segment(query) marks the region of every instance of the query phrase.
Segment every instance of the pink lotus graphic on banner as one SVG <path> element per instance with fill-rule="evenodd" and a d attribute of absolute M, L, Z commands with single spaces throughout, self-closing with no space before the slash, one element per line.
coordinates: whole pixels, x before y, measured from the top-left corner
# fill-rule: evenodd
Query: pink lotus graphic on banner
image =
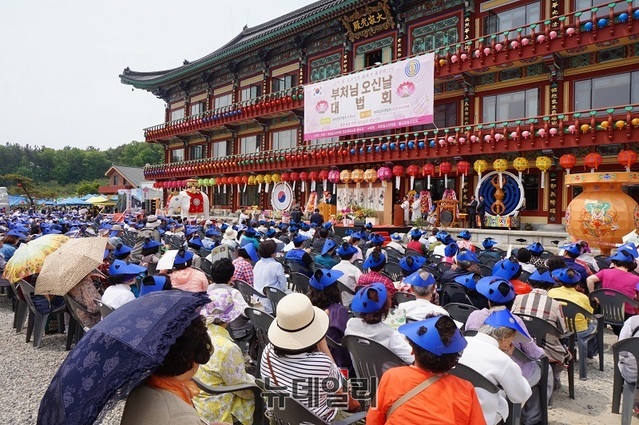
<path fill-rule="evenodd" d="M 308 140 L 428 124 L 433 123 L 434 73 L 434 53 L 429 53 L 329 80 L 307 85 L 304 92 L 313 94 L 304 98 L 304 139 Z"/>

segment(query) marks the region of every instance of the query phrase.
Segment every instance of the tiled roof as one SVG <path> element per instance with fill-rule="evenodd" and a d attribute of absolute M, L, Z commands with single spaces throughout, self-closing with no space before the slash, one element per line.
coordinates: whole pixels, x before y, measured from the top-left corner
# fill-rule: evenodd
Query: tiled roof
<path fill-rule="evenodd" d="M 132 167 L 113 165 L 104 175 L 108 175 L 112 168 L 114 169 L 122 175 L 131 185 L 135 187 L 139 187 L 142 181 L 145 181 L 143 170 L 143 168 Z"/>
<path fill-rule="evenodd" d="M 159 86 L 180 78 L 186 75 L 199 72 L 215 64 L 228 60 L 234 56 L 243 52 L 287 35 L 298 30 L 305 25 L 313 24 L 333 12 L 361 2 L 361 0 L 321 0 L 252 28 L 245 28 L 239 35 L 223 46 L 206 56 L 173 69 L 163 71 L 145 72 L 132 71 L 127 67 L 120 76 L 121 82 L 138 88 L 151 90 Z"/>

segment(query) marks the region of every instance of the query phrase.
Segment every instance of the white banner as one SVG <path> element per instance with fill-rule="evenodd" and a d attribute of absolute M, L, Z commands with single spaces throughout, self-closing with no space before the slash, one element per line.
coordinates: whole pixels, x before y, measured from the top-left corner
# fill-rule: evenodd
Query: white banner
<path fill-rule="evenodd" d="M 434 73 L 434 53 L 428 53 L 419 56 L 326 81 L 305 86 L 304 93 L 304 139 L 307 140 L 384 130 L 433 123 Z"/>

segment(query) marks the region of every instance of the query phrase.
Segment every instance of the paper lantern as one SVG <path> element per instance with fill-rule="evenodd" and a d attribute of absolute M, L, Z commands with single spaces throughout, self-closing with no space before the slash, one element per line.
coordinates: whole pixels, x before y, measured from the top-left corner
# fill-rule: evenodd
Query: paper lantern
<path fill-rule="evenodd" d="M 249 181 L 249 176 L 245 175 L 244 174 L 241 178 L 241 182 L 243 185 L 242 193 L 243 192 L 245 192 Z"/>
<path fill-rule="evenodd" d="M 439 168 L 439 173 L 440 177 L 443 173 L 444 177 L 444 184 L 445 188 L 448 188 L 448 178 L 447 180 L 448 174 L 452 173 L 452 163 L 451 163 L 447 161 L 444 161 L 440 163 Z"/>
<path fill-rule="evenodd" d="M 537 168 L 541 171 L 541 181 L 540 188 L 543 189 L 545 188 L 545 173 L 552 165 L 552 159 L 546 156 L 540 156 L 536 158 L 535 164 Z"/>
<path fill-rule="evenodd" d="M 587 154 L 584 160 L 584 163 L 585 167 L 590 168 L 592 174 L 601 165 L 602 161 L 602 157 L 599 153 L 595 152 L 594 152 Z"/>
<path fill-rule="evenodd" d="M 272 181 L 275 185 L 276 184 L 283 180 L 281 180 L 281 175 L 276 173 L 275 173 L 271 175 Z"/>
<path fill-rule="evenodd" d="M 308 178 L 311 180 L 311 184 L 310 188 L 311 192 L 316 191 L 316 182 L 319 181 L 319 173 L 316 171 L 312 171 L 308 174 Z"/>
<path fill-rule="evenodd" d="M 291 181 L 291 177 L 289 173 L 287 172 L 283 172 L 280 177 L 282 182 L 286 182 Z"/>
<path fill-rule="evenodd" d="M 265 180 L 264 175 L 260 174 L 256 175 L 256 183 L 258 186 L 258 193 L 261 193 L 262 191 L 262 184 L 264 184 Z"/>
<path fill-rule="evenodd" d="M 319 178 L 322 182 L 323 186 L 323 190 L 325 191 L 327 190 L 327 186 L 328 178 L 329 171 L 325 169 L 319 171 Z"/>
<path fill-rule="evenodd" d="M 637 159 L 637 154 L 633 151 L 628 149 L 624 149 L 619 152 L 618 156 L 618 160 L 621 165 L 624 166 L 627 172 L 630 172 L 630 167 L 635 163 Z"/>
<path fill-rule="evenodd" d="M 480 181 L 482 177 L 482 173 L 487 170 L 488 165 L 486 161 L 484 160 L 476 160 L 473 165 L 473 169 L 478 173 L 479 179 Z"/>
<path fill-rule="evenodd" d="M 395 177 L 395 187 L 398 191 L 400 188 L 400 180 L 401 178 L 404 174 L 404 167 L 400 165 L 395 165 L 392 169 L 392 173 Z"/>
<path fill-rule="evenodd" d="M 559 160 L 559 164 L 566 170 L 566 174 L 570 174 L 570 170 L 574 167 L 577 161 L 577 159 L 575 155 L 571 154 L 565 154 L 561 156 Z"/>
<path fill-rule="evenodd" d="M 332 189 L 333 194 L 336 194 L 336 191 L 337 185 L 340 181 L 340 173 L 338 169 L 334 168 L 328 172 L 328 181 L 329 181 L 334 184 L 333 185 L 333 191 Z"/>
<path fill-rule="evenodd" d="M 414 190 L 414 183 L 415 177 L 419 175 L 420 173 L 420 169 L 417 165 L 411 164 L 413 165 L 409 165 L 406 169 L 406 174 L 410 176 L 410 190 Z"/>
<path fill-rule="evenodd" d="M 389 181 L 392 177 L 392 171 L 389 167 L 384 165 L 377 170 L 377 178 L 382 181 Z"/>
<path fill-rule="evenodd" d="M 299 174 L 299 179 L 301 182 L 301 192 L 305 192 L 306 186 L 306 182 L 309 178 L 309 173 L 304 171 L 300 173 Z"/>
<path fill-rule="evenodd" d="M 264 177 L 265 188 L 265 192 L 268 193 L 270 188 L 270 184 L 272 183 L 272 176 L 269 174 L 265 174 Z"/>
<path fill-rule="evenodd" d="M 513 163 L 513 167 L 518 171 L 518 175 L 519 181 L 522 181 L 522 172 L 529 169 L 529 161 L 524 157 L 518 157 L 514 159 Z"/>
<path fill-rule="evenodd" d="M 298 172 L 297 172 L 294 171 L 289 174 L 289 181 L 293 182 L 293 185 L 292 188 L 294 192 L 296 187 L 296 182 L 300 180 L 300 176 Z"/>
<path fill-rule="evenodd" d="M 351 171 L 349 170 L 342 170 L 340 173 L 340 180 L 346 185 L 352 181 Z"/>
<path fill-rule="evenodd" d="M 352 171 L 351 175 L 353 182 L 357 184 L 357 188 L 359 185 L 363 180 L 364 182 L 364 171 L 361 169 L 356 169 Z"/>
<path fill-rule="evenodd" d="M 368 169 L 364 171 L 364 180 L 369 183 L 369 193 L 372 188 L 373 183 L 377 181 L 377 173 L 375 169 L 371 168 Z"/>
<path fill-rule="evenodd" d="M 504 159 L 498 159 L 493 162 L 493 168 L 498 172 L 500 189 L 501 188 L 503 188 L 503 175 L 502 173 L 507 170 L 508 166 L 508 161 Z"/>
<path fill-rule="evenodd" d="M 463 190 L 465 183 L 465 178 L 470 170 L 470 163 L 467 161 L 461 160 L 463 161 L 458 161 L 456 165 L 457 167 L 457 172 L 458 176 L 461 172 L 461 186 Z"/>
<path fill-rule="evenodd" d="M 430 190 L 431 186 L 431 177 L 435 175 L 435 165 L 431 163 L 426 163 L 422 168 L 422 174 L 427 177 L 427 190 Z"/>

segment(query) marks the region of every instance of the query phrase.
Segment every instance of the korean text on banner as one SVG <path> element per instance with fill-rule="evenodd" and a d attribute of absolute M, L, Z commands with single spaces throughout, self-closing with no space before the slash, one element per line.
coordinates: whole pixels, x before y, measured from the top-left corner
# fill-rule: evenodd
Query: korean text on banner
<path fill-rule="evenodd" d="M 434 71 L 434 53 L 422 55 L 326 81 L 307 85 L 304 90 L 304 139 L 308 140 L 391 129 L 433 123 Z"/>

